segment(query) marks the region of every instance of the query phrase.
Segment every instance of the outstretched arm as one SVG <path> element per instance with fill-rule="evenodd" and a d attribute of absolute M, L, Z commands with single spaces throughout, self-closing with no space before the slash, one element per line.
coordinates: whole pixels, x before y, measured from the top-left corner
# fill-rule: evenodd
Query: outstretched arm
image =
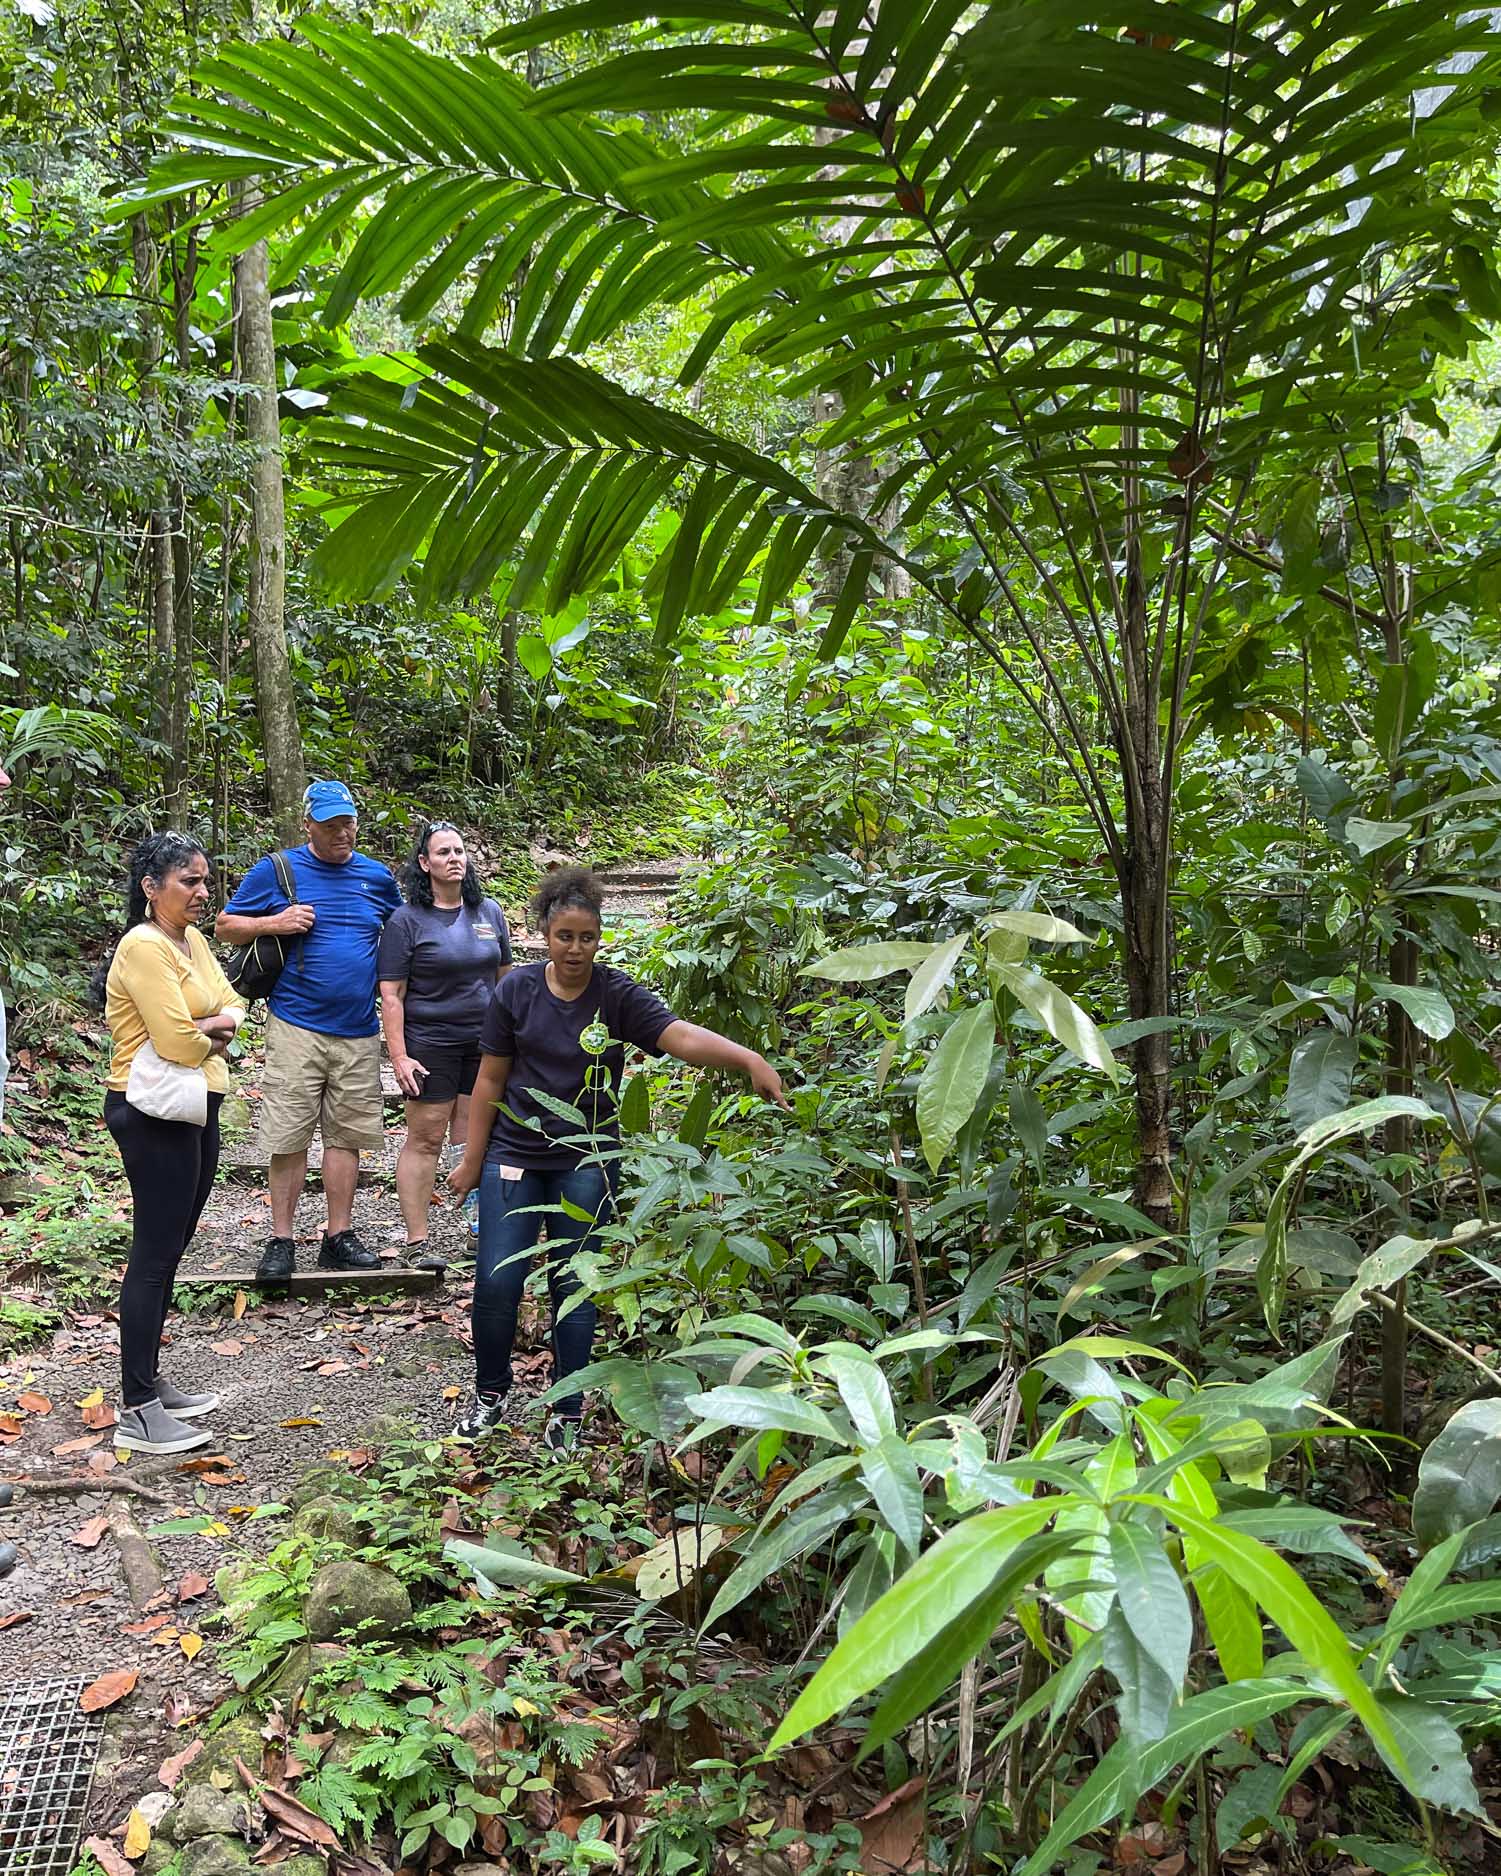
<path fill-rule="evenodd" d="M 658 1039 L 658 1048 L 691 1065 L 729 1070 L 746 1076 L 756 1094 L 786 1109 L 792 1108 L 778 1074 L 762 1055 L 738 1044 L 712 1030 L 678 1019 L 669 1024 Z"/>

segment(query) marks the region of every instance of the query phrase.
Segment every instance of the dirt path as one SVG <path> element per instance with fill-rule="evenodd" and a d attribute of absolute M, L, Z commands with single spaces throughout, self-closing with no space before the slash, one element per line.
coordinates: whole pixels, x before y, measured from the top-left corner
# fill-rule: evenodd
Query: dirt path
<path fill-rule="evenodd" d="M 471 1383 L 468 1324 L 471 1242 L 466 1219 L 448 1205 L 433 1208 L 430 1241 L 456 1261 L 441 1287 L 421 1294 L 363 1301 L 340 1293 L 319 1300 L 263 1300 L 245 1284 L 270 1228 L 263 1160 L 253 1133 L 257 1079 L 255 1055 L 237 1077 L 245 1109 L 233 1104 L 220 1179 L 181 1274 L 222 1280 L 192 1313 L 170 1318 L 162 1368 L 181 1386 L 218 1391 L 222 1407 L 205 1422 L 213 1443 L 181 1461 L 115 1458 L 105 1417 L 118 1403 L 118 1328 L 110 1309 L 74 1313 L 49 1344 L 0 1364 L 1 1479 L 16 1482 L 15 1504 L 0 1514 L 0 1533 L 17 1542 L 21 1561 L 0 1586 L 0 1682 L 127 1669 L 139 1679 L 112 1732 L 90 1805 L 89 1829 L 108 1832 L 155 1779 L 157 1765 L 184 1742 L 172 1728 L 209 1711 L 226 1689 L 204 1621 L 218 1605 L 208 1585 L 223 1562 L 246 1553 L 265 1554 L 286 1530 L 285 1517 L 253 1513 L 281 1503 L 309 1466 L 392 1433 L 386 1415 L 406 1418 L 414 1434 L 445 1435 Z M 402 1232 L 393 1171 L 402 1136 L 401 1104 L 386 1067 L 388 1135 L 382 1153 L 362 1156 L 355 1228 L 393 1267 L 402 1263 Z M 615 885 L 606 916 L 658 917 L 677 870 L 663 866 Z M 144 1556 L 131 1529 L 146 1537 L 162 1577 L 162 1597 L 143 1610 L 132 1600 L 125 1560 Z M 298 1266 L 312 1268 L 324 1214 L 315 1174 L 297 1215 Z M 538 1350 L 517 1362 L 523 1385 L 545 1386 L 546 1357 Z M 209 1514 L 214 1528 L 206 1532 L 153 1532 L 153 1527 Z"/>

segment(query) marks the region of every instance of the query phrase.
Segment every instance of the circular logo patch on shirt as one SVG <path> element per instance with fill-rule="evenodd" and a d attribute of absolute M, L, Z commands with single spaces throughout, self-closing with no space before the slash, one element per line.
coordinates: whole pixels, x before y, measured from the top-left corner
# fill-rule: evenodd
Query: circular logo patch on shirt
<path fill-rule="evenodd" d="M 601 1055 L 607 1050 L 610 1040 L 608 1029 L 602 1022 L 597 1019 L 587 1025 L 580 1034 L 580 1044 L 586 1053 L 596 1056 Z"/>

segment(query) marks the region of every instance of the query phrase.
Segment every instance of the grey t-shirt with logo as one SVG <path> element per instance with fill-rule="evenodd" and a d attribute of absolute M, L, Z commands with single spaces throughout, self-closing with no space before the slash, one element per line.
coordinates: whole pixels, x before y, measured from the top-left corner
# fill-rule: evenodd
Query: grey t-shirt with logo
<path fill-rule="evenodd" d="M 382 933 L 377 972 L 381 981 L 406 981 L 404 1032 L 407 1052 L 419 1055 L 422 1048 L 477 1050 L 480 1029 L 501 967 L 512 963 L 512 948 L 505 914 L 495 901 L 486 898 L 476 907 L 441 908 L 404 904 L 393 914 Z"/>

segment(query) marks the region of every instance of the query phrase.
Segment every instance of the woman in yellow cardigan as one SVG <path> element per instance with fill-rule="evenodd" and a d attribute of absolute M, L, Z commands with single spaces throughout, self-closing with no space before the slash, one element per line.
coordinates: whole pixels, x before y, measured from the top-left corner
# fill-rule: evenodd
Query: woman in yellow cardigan
<path fill-rule="evenodd" d="M 160 1343 L 177 1268 L 196 1227 L 215 1177 L 219 1154 L 219 1110 L 228 1087 L 227 1048 L 246 1012 L 197 926 L 209 903 L 207 858 L 201 845 L 189 836 L 165 830 L 146 836 L 135 849 L 129 874 L 127 928 L 115 949 L 104 983 L 105 1009 L 113 1045 L 104 1119 L 122 1154 L 133 1197 L 133 1235 L 119 1310 L 123 1388 L 116 1445 L 146 1452 L 175 1453 L 208 1443 L 209 1434 L 188 1422 L 217 1408 L 217 1394 L 186 1392 L 158 1373 Z M 165 1062 L 203 1070 L 208 1088 L 206 1125 L 162 1119 L 137 1109 L 126 1097 L 132 1062 L 148 1040 Z"/>

